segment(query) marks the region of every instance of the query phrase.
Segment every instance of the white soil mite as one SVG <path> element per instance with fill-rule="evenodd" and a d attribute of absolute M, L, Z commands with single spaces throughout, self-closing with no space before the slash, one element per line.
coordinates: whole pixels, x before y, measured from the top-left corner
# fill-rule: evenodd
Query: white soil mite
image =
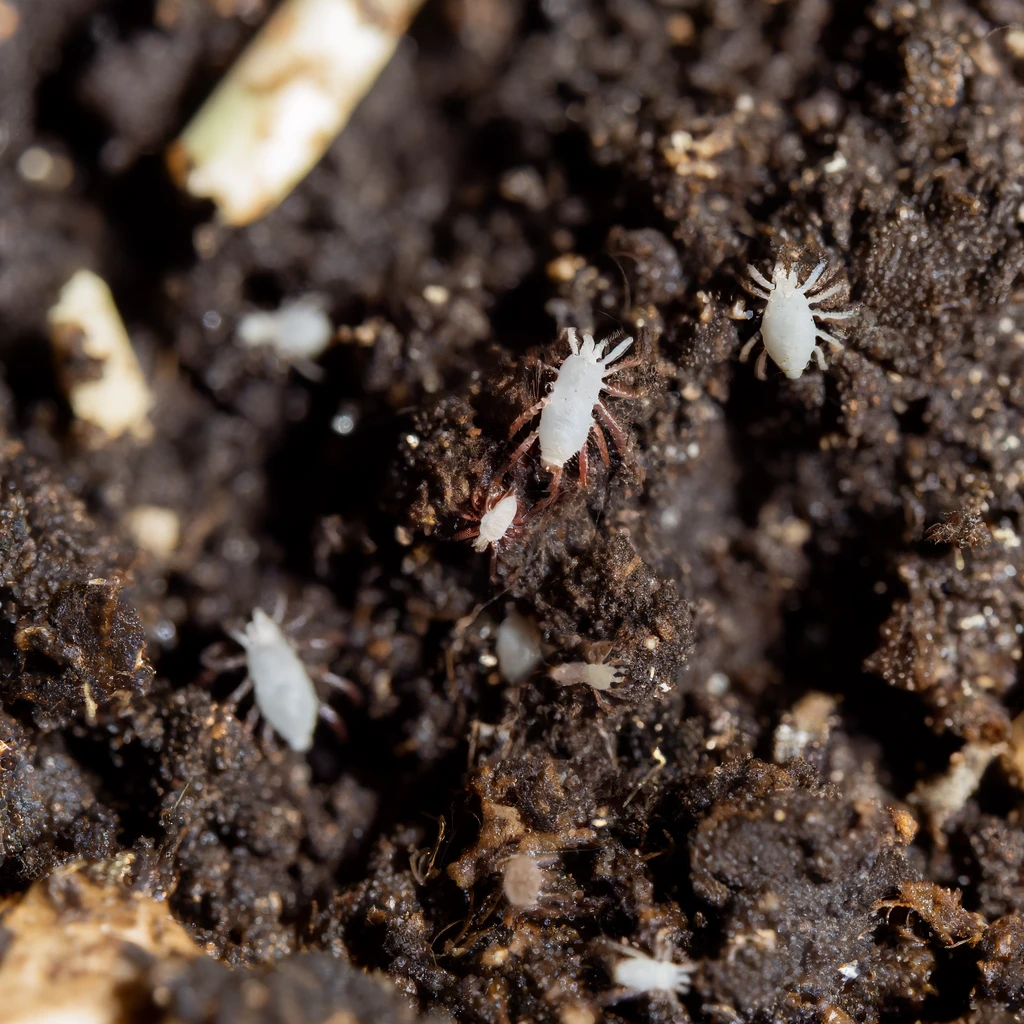
<path fill-rule="evenodd" d="M 483 510 L 464 514 L 465 519 L 475 520 L 477 524 L 454 535 L 456 540 L 472 539 L 474 549 L 482 553 L 490 547 L 492 551 L 492 568 L 496 559 L 498 546 L 512 535 L 520 525 L 519 510 L 519 501 L 513 489 L 497 494 L 491 493 L 484 502 Z"/>
<path fill-rule="evenodd" d="M 304 753 L 312 747 L 314 733 L 320 711 L 320 702 L 313 682 L 303 661 L 273 618 L 258 607 L 253 610 L 252 618 L 243 631 L 234 631 L 229 635 L 245 649 L 248 672 L 257 705 L 263 717 L 294 751 Z"/>
<path fill-rule="evenodd" d="M 334 329 L 326 311 L 327 299 L 323 295 L 310 294 L 285 302 L 275 311 L 253 311 L 240 318 L 236 332 L 237 339 L 248 348 L 270 348 L 283 360 L 313 360 L 322 355 L 333 339 Z"/>
<path fill-rule="evenodd" d="M 593 664 L 585 662 L 571 662 L 551 667 L 548 671 L 549 678 L 562 685 L 585 684 L 597 691 L 606 692 L 623 679 L 624 669 L 622 665 L 604 664 Z"/>
<path fill-rule="evenodd" d="M 618 365 L 612 365 L 634 343 L 631 337 L 626 338 L 604 356 L 605 342 L 596 343 L 591 335 L 585 334 L 580 345 L 574 328 L 568 328 L 567 335 L 571 352 L 557 369 L 548 367 L 556 376 L 547 395 L 516 419 L 510 432 L 513 437 L 522 426 L 539 412 L 540 423 L 517 448 L 509 461 L 509 466 L 518 461 L 535 442 L 539 441 L 542 467 L 552 474 L 550 493 L 552 497 L 557 493 L 565 464 L 578 455 L 581 484 L 585 486 L 587 477 L 587 444 L 592 434 L 604 464 L 609 465 L 609 453 L 598 419 L 609 432 L 617 448 L 622 452 L 626 444 L 625 432 L 601 400 L 602 392 L 624 398 L 637 398 L 637 394 L 607 382 L 608 377 L 641 361 L 639 357 Z"/>
<path fill-rule="evenodd" d="M 496 544 L 504 538 L 515 520 L 518 510 L 518 501 L 515 493 L 509 492 L 486 509 L 480 519 L 478 535 L 473 543 L 474 549 L 479 552 L 486 551 L 488 547 Z"/>
<path fill-rule="evenodd" d="M 775 264 L 771 282 L 752 265 L 747 268 L 754 282 L 751 291 L 766 302 L 759 334 L 765 346 L 757 361 L 755 371 L 758 378 L 764 381 L 766 360 L 769 355 L 789 379 L 798 379 L 814 356 L 820 369 L 826 370 L 824 354 L 817 340 L 825 341 L 835 349 L 844 347 L 840 340 L 817 325 L 815 317 L 825 320 L 841 320 L 856 316 L 855 310 L 823 310 L 815 307 L 837 295 L 843 288 L 842 282 L 836 282 L 815 295 L 810 294 L 828 265 L 824 259 L 811 272 L 801 286 L 797 268 L 785 269 L 781 261 Z M 742 348 L 739 359 L 746 362 L 758 338 L 756 333 Z"/>
<path fill-rule="evenodd" d="M 625 990 L 620 997 L 624 999 L 644 994 L 663 993 L 682 995 L 689 992 L 696 965 L 688 960 L 678 964 L 668 959 L 658 959 L 630 946 L 620 945 L 613 950 L 622 957 L 613 964 L 610 972 L 613 981 Z"/>

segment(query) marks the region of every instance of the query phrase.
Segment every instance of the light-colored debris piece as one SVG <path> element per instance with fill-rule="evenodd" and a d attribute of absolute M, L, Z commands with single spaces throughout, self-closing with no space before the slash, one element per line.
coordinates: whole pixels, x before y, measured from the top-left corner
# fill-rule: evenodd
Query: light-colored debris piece
<path fill-rule="evenodd" d="M 132 855 L 128 854 L 98 865 L 70 864 L 37 882 L 22 896 L 11 898 L 2 905 L 4 933 L 10 938 L 0 963 L 0 990 L 3 994 L 1 1017 L 5 1024 L 116 1024 L 135 1017 L 133 1011 L 147 991 L 147 957 L 193 959 L 203 954 L 184 929 L 171 917 L 167 904 L 130 890 L 122 880 L 131 865 Z"/>
<path fill-rule="evenodd" d="M 168 559 L 178 547 L 181 529 L 178 514 L 171 509 L 154 505 L 138 505 L 129 510 L 125 517 L 125 523 L 133 539 L 139 548 L 162 559 Z"/>
<path fill-rule="evenodd" d="M 951 755 L 948 769 L 944 774 L 919 782 L 908 801 L 923 810 L 933 836 L 939 842 L 944 842 L 943 831 L 946 825 L 964 806 L 977 789 L 983 776 L 994 759 L 1007 752 L 1008 744 L 975 742 L 967 744 Z"/>
<path fill-rule="evenodd" d="M 242 345 L 249 348 L 270 348 L 280 358 L 288 362 L 299 360 L 315 360 L 327 349 L 333 338 L 334 330 L 326 310 L 326 298 L 313 294 L 285 302 L 276 311 L 257 311 L 246 314 L 239 320 L 236 335 Z"/>
<path fill-rule="evenodd" d="M 773 735 L 773 759 L 778 765 L 799 758 L 806 759 L 811 750 L 823 748 L 827 744 L 832 728 L 839 722 L 836 715 L 837 701 L 832 695 L 811 691 L 795 703 L 790 711 L 784 714 Z"/>
<path fill-rule="evenodd" d="M 543 657 L 540 632 L 534 623 L 511 608 L 506 617 L 497 630 L 496 651 L 499 673 L 504 681 L 513 685 L 525 681 L 540 663 Z"/>
<path fill-rule="evenodd" d="M 214 200 L 225 223 L 237 226 L 253 222 L 278 205 L 319 160 L 386 65 L 422 0 L 285 0 L 170 149 L 168 163 L 179 184 L 195 196 Z"/>
<path fill-rule="evenodd" d="M 56 304 L 49 310 L 48 319 L 54 352 L 71 409 L 76 419 L 99 427 L 106 439 L 115 439 L 128 432 L 143 443 L 152 437 L 153 429 L 149 416 L 154 400 L 135 355 L 109 288 L 100 277 L 88 270 L 79 270 L 65 285 Z"/>
<path fill-rule="evenodd" d="M 503 892 L 510 905 L 517 910 L 527 910 L 535 908 L 540 901 L 549 880 L 542 861 L 528 853 L 512 855 L 504 864 L 502 872 L 502 886 Z"/>

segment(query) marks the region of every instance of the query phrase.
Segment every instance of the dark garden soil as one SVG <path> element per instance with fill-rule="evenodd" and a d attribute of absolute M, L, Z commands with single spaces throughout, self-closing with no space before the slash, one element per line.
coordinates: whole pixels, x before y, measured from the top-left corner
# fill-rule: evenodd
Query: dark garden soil
<path fill-rule="evenodd" d="M 2 0 L 0 47 L 0 879 L 9 902 L 60 864 L 134 854 L 125 881 L 160 899 L 211 955 L 173 969 L 157 960 L 132 996 L 138 1021 L 383 1021 L 430 1013 L 464 1022 L 1011 1022 L 1024 1006 L 1024 717 L 1020 659 L 1024 636 L 1024 26 L 1022 0 L 432 0 L 329 155 L 274 213 L 231 231 L 171 183 L 163 152 L 266 16 L 262 0 Z M 460 539 L 509 458 L 511 423 L 541 395 L 571 325 L 605 338 L 631 332 L 644 361 L 616 378 L 641 397 L 607 399 L 627 438 L 606 468 L 593 445 L 586 488 L 570 462 L 556 500 L 544 505 L 550 478 L 534 448 L 507 473 L 529 513 L 491 559 Z M 156 398 L 153 439 L 100 442 L 74 421 L 52 364 L 45 315 L 71 273 L 87 266 L 109 282 Z M 309 756 L 295 754 L 226 700 L 241 680 L 230 635 L 259 607 L 283 606 L 295 640 L 359 689 L 360 700 L 324 693 L 347 725 L 346 739 L 322 726 Z M 760 320 L 746 265 L 811 268 L 827 259 L 846 346 L 795 380 L 737 359 Z M 339 334 L 315 380 L 233 339 L 240 316 L 309 292 L 323 294 Z M 695 966 L 688 993 L 630 993 L 614 984 L 618 943 Z M 544 662 L 516 686 L 499 673 L 496 631 L 513 609 L 541 630 Z M 128 524 L 133 509 L 155 504 L 176 514 L 181 540 L 170 555 L 135 550 Z M 549 670 L 582 661 L 615 667 L 610 690 L 556 680 Z M 533 857 L 537 892 L 509 898 L 509 864 Z M 36 146 L 53 160 L 49 176 L 26 175 L 23 153 Z M 388 975 L 393 997 L 348 964 Z"/>

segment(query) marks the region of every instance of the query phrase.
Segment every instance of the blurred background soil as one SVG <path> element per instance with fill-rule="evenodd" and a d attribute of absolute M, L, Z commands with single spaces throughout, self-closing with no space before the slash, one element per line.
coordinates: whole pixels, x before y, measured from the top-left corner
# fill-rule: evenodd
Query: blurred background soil
<path fill-rule="evenodd" d="M 1013 1021 L 1024 1005 L 1024 691 L 1022 687 L 1024 414 L 1024 2 L 1010 0 L 430 0 L 341 138 L 281 207 L 248 228 L 228 229 L 171 183 L 163 152 L 269 13 L 264 0 L 0 0 L 0 882 L 5 892 L 0 977 L 22 930 L 114 915 L 111 900 L 156 906 L 210 957 L 129 929 L 117 1011 L 137 1020 L 406 1020 L 427 1013 L 466 1022 Z M 534 354 L 558 362 L 563 327 L 636 334 L 645 362 L 622 377 L 642 398 L 609 400 L 629 443 L 580 488 L 571 464 L 560 494 L 491 558 L 457 539 L 510 450 L 508 427 L 539 395 Z M 52 359 L 45 318 L 66 279 L 87 267 L 108 281 L 156 399 L 151 440 L 100 440 L 73 419 Z M 267 736 L 227 699 L 243 677 L 230 636 L 257 608 L 282 608 L 294 642 L 359 689 L 360 700 L 326 693 L 348 735 L 321 726 L 308 757 Z M 770 367 L 764 383 L 736 357 L 759 323 L 746 265 L 813 267 L 823 259 L 843 291 L 845 349 L 791 381 Z M 240 318 L 310 293 L 322 296 L 338 335 L 313 377 L 235 339 Z M 615 944 L 695 965 L 688 994 L 635 993 L 614 986 Z M 541 662 L 517 683 L 495 645 L 508 621 Z M 613 665 L 617 683 L 606 692 L 552 678 L 551 668 Z M 534 453 L 511 474 L 526 502 L 542 499 L 548 480 Z M 175 543 L 154 543 L 138 513 L 153 506 L 172 514 Z M 510 893 L 509 864 L 536 863 L 535 893 Z"/>

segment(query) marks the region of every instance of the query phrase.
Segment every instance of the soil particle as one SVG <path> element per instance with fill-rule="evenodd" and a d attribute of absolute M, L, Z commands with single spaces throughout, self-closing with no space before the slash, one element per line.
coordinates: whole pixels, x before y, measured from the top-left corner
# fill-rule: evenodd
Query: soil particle
<path fill-rule="evenodd" d="M 836 1006 L 857 1020 L 875 999 L 895 1000 L 907 1009 L 921 1006 L 931 989 L 929 980 L 935 965 L 934 953 L 921 943 L 875 939 L 878 901 L 918 873 L 911 856 L 878 805 L 853 806 L 819 785 L 811 771 L 764 766 L 755 761 L 738 771 L 724 772 L 713 782 L 714 805 L 703 815 L 689 845 L 695 893 L 715 910 L 721 925 L 719 954 L 705 963 L 702 982 L 711 1001 L 734 1006 L 743 1014 L 789 1019 L 802 1008 Z"/>
<path fill-rule="evenodd" d="M 979 962 L 981 981 L 976 991 L 978 995 L 1009 1006 L 1020 1006 L 1024 997 L 1024 981 L 1020 969 L 1021 958 L 1024 954 L 1024 918 L 1018 915 L 1009 915 L 993 922 L 987 930 L 980 946 L 981 958 Z"/>
<path fill-rule="evenodd" d="M 199 690 L 162 694 L 148 712 L 151 727 L 140 736 L 144 750 L 136 753 L 147 773 L 142 793 L 163 837 L 155 850 L 155 870 L 178 916 L 193 926 L 195 935 L 230 960 L 264 960 L 298 949 L 302 927 L 316 903 L 325 900 L 330 879 L 343 859 L 353 852 L 374 814 L 374 797 L 346 777 L 327 789 L 311 787 L 310 772 L 302 759 L 270 742 L 264 754 L 254 747 L 243 724 Z"/>
<path fill-rule="evenodd" d="M 165 1024 L 208 1024 L 228 1020 L 242 1024 L 268 1024 L 283 1020 L 306 1024 L 334 1021 L 356 1024 L 412 1024 L 417 1019 L 409 1007 L 395 995 L 385 979 L 372 977 L 323 953 L 304 953 L 283 959 L 272 968 L 252 970 L 230 970 L 203 957 L 183 967 L 156 965 L 151 976 L 153 1006 L 150 1019 Z"/>
<path fill-rule="evenodd" d="M 118 834 L 121 824 L 114 810 L 96 799 L 97 781 L 92 772 L 83 772 L 59 735 L 50 733 L 35 741 L 15 719 L 3 713 L 0 721 L 0 875 L 8 888 L 39 878 L 69 859 L 84 857 L 102 859 L 119 852 Z"/>

